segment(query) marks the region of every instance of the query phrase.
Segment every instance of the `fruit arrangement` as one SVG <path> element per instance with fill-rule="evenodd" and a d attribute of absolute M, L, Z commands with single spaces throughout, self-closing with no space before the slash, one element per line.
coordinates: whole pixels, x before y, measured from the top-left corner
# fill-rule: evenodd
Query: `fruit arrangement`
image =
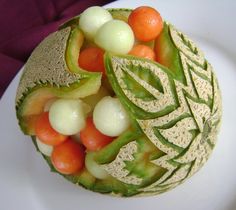
<path fill-rule="evenodd" d="M 33 52 L 26 64 L 16 94 L 16 112 L 20 127 L 24 134 L 30 135 L 37 149 L 45 159 L 53 172 L 57 172 L 72 182 L 93 191 L 121 196 L 152 195 L 165 192 L 177 186 L 198 171 L 207 160 L 215 145 L 222 114 L 220 90 L 212 67 L 205 58 L 201 50 L 185 35 L 179 31 L 172 25 L 164 21 L 158 11 L 148 6 L 143 6 L 133 9 L 106 9 L 95 6 L 87 9 L 80 15 L 63 24 L 57 31 L 45 38 Z"/>

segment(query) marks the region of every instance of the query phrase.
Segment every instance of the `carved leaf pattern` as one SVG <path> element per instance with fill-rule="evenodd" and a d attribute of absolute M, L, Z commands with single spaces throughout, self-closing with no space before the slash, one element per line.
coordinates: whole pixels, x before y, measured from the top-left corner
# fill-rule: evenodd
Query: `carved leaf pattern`
<path fill-rule="evenodd" d="M 119 90 L 119 95 L 122 101 L 144 133 L 156 148 L 166 154 L 151 161 L 151 162 L 167 170 L 160 178 L 148 186 L 140 188 L 139 190 L 148 194 L 153 193 L 163 192 L 176 186 L 199 170 L 203 164 L 207 161 L 215 144 L 221 117 L 221 97 L 217 81 L 211 66 L 205 59 L 203 54 L 189 38 L 178 31 L 172 25 L 168 25 L 171 37 L 175 46 L 179 51 L 180 58 L 185 78 L 187 84 L 183 84 L 171 76 L 170 70 L 156 63 L 142 59 L 126 57 L 114 55 L 110 55 L 110 72 L 115 79 L 116 86 Z"/>

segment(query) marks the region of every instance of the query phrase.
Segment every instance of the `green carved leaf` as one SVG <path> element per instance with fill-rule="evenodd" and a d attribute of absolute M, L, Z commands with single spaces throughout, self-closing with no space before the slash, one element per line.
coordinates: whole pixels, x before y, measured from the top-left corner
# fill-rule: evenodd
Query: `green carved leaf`
<path fill-rule="evenodd" d="M 131 56 L 123 56 L 115 55 L 107 53 L 105 59 L 107 74 L 113 88 L 116 94 L 125 105 L 125 106 L 135 117 L 135 119 L 142 119 L 153 118 L 167 114 L 176 109 L 179 103 L 176 100 L 176 93 L 173 81 L 171 77 L 171 72 L 167 69 L 157 63 L 152 62 L 145 59 L 136 58 Z"/>
<path fill-rule="evenodd" d="M 134 159 L 133 161 L 125 161 L 126 166 L 125 168 L 131 173 L 128 175 L 134 175 L 140 178 L 143 180 L 141 186 L 145 186 L 156 181 L 163 176 L 163 175 L 167 170 L 163 168 L 152 163 L 152 159 L 154 159 L 162 157 L 162 156 L 166 154 L 164 153 L 157 148 L 153 146 L 153 145 L 144 135 L 136 140 L 138 147 L 138 148 L 137 152 L 133 155 Z"/>
<path fill-rule="evenodd" d="M 128 74 L 129 73 L 124 72 L 124 76 L 123 79 L 125 83 L 126 87 L 126 89 L 133 93 L 136 98 L 139 98 L 144 100 L 145 101 L 150 101 L 155 99 L 155 97 L 143 87 Z"/>

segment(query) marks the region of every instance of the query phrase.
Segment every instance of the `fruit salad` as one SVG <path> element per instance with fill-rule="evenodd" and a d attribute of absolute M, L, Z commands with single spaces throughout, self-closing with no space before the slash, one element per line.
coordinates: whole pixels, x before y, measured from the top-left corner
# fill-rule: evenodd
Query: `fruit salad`
<path fill-rule="evenodd" d="M 147 195 L 153 195 L 165 192 L 175 187 L 199 170 L 209 157 L 215 144 L 221 118 L 221 97 L 218 83 L 211 66 L 205 58 L 201 50 L 189 38 L 163 19 L 157 10 L 148 6 L 141 6 L 134 9 L 106 9 L 96 6 L 86 9 L 83 13 L 61 25 L 58 31 L 48 36 L 33 52 L 26 64 L 19 84 L 16 96 L 16 112 L 20 127 L 26 135 L 30 135 L 37 149 L 43 156 L 53 172 L 57 172 L 73 183 L 78 184 L 92 191 L 122 196 Z"/>

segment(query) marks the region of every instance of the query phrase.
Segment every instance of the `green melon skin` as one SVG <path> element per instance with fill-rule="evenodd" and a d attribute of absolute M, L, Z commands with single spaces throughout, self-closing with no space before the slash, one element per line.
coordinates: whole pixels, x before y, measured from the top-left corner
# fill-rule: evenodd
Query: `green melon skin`
<path fill-rule="evenodd" d="M 47 162 L 52 172 L 58 173 L 71 182 L 92 191 L 110 195 L 126 197 L 137 196 L 147 196 L 163 193 L 176 187 L 197 172 L 208 159 L 215 145 L 217 136 L 219 130 L 222 112 L 220 91 L 216 77 L 210 65 L 198 47 L 186 36 L 169 24 L 165 21 L 163 30 L 156 40 L 147 44 L 155 48 L 158 58 L 156 62 L 128 55 L 118 55 L 107 52 L 104 57 L 107 78 L 113 90 L 123 105 L 130 117 L 131 127 L 111 143 L 95 153 L 94 160 L 111 175 L 107 178 L 102 180 L 96 178 L 84 168 L 78 175 L 63 175 L 55 170 L 49 157 L 42 155 Z M 20 82 L 16 100 L 16 111 L 20 127 L 25 134 L 30 135 L 37 150 L 39 151 L 35 142 L 33 123 L 39 113 L 41 113 L 44 105 L 48 99 L 57 97 L 82 98 L 96 93 L 101 85 L 101 74 L 88 72 L 78 67 L 77 60 L 82 45 L 91 45 L 88 41 L 84 40 L 83 35 L 78 26 L 79 16 L 77 16 L 62 25 L 56 33 L 63 34 L 64 39 L 59 46 L 54 34 L 51 40 L 42 41 L 43 49 L 50 48 L 52 53 L 60 52 L 60 64 L 56 67 L 63 78 L 63 72 L 67 72 L 65 80 L 59 84 L 51 81 L 57 81 L 57 74 L 50 74 L 47 80 L 40 77 L 34 82 L 34 86 L 30 83 L 25 83 L 28 70 L 40 64 L 43 57 L 46 61 L 49 56 L 36 49 L 27 63 L 25 71 Z M 108 9 L 114 18 L 126 21 L 132 9 Z M 53 72 L 56 68 L 49 62 L 47 68 Z"/>

